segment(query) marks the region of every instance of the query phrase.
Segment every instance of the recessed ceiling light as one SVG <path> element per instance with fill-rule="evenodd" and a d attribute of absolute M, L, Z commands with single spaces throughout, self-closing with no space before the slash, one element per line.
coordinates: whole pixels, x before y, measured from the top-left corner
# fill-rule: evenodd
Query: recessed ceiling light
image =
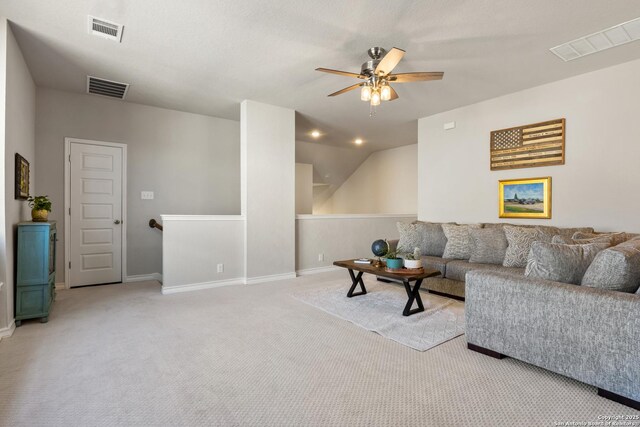
<path fill-rule="evenodd" d="M 361 145 L 363 142 L 363 140 L 359 138 L 358 138 L 354 140 L 354 143 L 357 145 Z"/>
<path fill-rule="evenodd" d="M 318 130 L 314 130 L 311 132 L 311 136 L 315 138 L 318 138 L 320 136 L 320 132 Z"/>

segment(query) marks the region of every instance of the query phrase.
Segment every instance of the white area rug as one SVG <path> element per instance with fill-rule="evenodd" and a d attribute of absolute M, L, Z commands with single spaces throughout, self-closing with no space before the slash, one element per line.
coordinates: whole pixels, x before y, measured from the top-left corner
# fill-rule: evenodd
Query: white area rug
<path fill-rule="evenodd" d="M 406 317 L 401 314 L 407 301 L 407 296 L 402 284 L 390 284 L 368 280 L 364 283 L 368 294 L 348 298 L 346 294 L 350 286 L 346 280 L 344 284 L 330 286 L 294 294 L 295 298 L 335 316 L 351 322 L 361 327 L 416 350 L 424 351 L 464 334 L 464 304 L 459 301 L 423 292 L 420 293 L 426 311 Z M 413 308 L 418 307 L 414 301 Z"/>

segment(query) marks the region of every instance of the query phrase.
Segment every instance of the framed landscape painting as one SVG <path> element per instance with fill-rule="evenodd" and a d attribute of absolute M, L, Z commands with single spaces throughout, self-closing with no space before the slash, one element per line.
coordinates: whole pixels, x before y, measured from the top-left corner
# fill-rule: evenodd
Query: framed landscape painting
<path fill-rule="evenodd" d="M 29 162 L 23 157 L 17 153 L 15 155 L 15 199 L 26 200 L 29 195 Z"/>
<path fill-rule="evenodd" d="M 543 177 L 541 178 L 534 178 L 511 180 L 503 180 L 499 181 L 499 218 L 540 218 L 547 219 L 551 218 L 551 177 Z"/>

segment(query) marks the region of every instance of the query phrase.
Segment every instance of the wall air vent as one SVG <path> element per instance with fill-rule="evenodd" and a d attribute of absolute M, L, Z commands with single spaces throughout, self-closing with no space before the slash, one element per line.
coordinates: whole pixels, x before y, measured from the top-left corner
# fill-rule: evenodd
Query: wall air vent
<path fill-rule="evenodd" d="M 97 95 L 120 99 L 124 99 L 127 93 L 129 86 L 129 84 L 97 78 L 92 76 L 87 76 L 87 93 Z"/>
<path fill-rule="evenodd" d="M 98 36 L 109 39 L 114 41 L 121 42 L 123 29 L 124 27 L 121 25 L 91 16 L 88 16 L 88 29 L 90 34 Z"/>
<path fill-rule="evenodd" d="M 569 61 L 601 51 L 631 42 L 640 39 L 640 17 L 629 21 L 557 46 L 550 49 L 550 51 L 565 61 Z"/>

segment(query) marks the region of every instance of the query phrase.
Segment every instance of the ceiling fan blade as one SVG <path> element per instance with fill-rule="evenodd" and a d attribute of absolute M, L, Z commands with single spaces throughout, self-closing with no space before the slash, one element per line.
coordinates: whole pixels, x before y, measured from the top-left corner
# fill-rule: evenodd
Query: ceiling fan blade
<path fill-rule="evenodd" d="M 355 84 L 340 90 L 329 95 L 327 96 L 336 96 L 347 92 L 355 89 L 364 84 L 365 83 L 359 83 Z"/>
<path fill-rule="evenodd" d="M 399 98 L 399 97 L 396 91 L 390 86 L 389 85 L 391 95 L 389 101 L 392 101 Z"/>
<path fill-rule="evenodd" d="M 390 73 L 398 64 L 405 54 L 404 50 L 394 47 L 384 56 L 377 66 L 375 70 L 375 75 L 386 75 Z"/>
<path fill-rule="evenodd" d="M 393 74 L 389 76 L 388 81 L 398 83 L 421 81 L 440 80 L 443 78 L 443 72 L 415 72 L 413 73 L 407 73 Z"/>
<path fill-rule="evenodd" d="M 361 79 L 363 79 L 366 77 L 362 75 L 350 72 L 343 71 L 324 68 L 317 68 L 316 71 L 340 75 L 349 77 L 353 77 Z"/>

